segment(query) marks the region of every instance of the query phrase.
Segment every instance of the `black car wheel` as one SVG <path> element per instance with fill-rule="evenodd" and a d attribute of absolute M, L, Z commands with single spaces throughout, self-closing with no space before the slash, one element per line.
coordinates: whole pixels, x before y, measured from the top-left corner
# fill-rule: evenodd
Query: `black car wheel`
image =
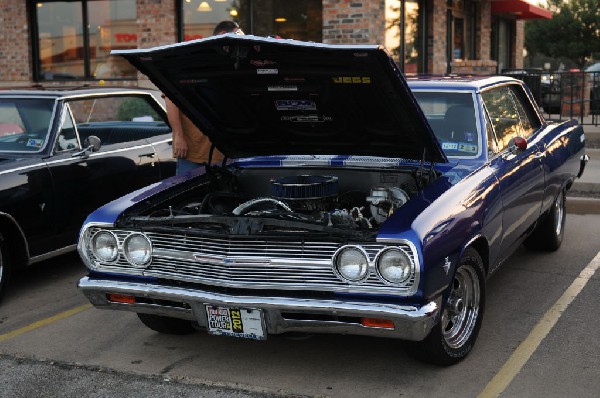
<path fill-rule="evenodd" d="M 557 196 L 549 212 L 545 214 L 531 235 L 525 240 L 525 245 L 528 249 L 548 251 L 555 251 L 561 246 L 564 235 L 564 230 L 566 218 L 566 205 L 565 207 L 566 196 L 563 189 Z"/>
<path fill-rule="evenodd" d="M 160 333 L 168 334 L 181 335 L 190 334 L 196 331 L 191 322 L 186 320 L 168 317 L 154 315 L 150 314 L 138 313 L 137 315 L 144 325 L 153 330 Z"/>
<path fill-rule="evenodd" d="M 469 354 L 473 347 L 481 326 L 484 311 L 485 297 L 485 281 L 482 257 L 474 249 L 468 248 L 465 252 L 457 269 L 445 304 L 443 308 L 440 321 L 423 341 L 409 343 L 408 350 L 410 355 L 422 361 L 445 366 L 454 364 L 462 360 Z"/>

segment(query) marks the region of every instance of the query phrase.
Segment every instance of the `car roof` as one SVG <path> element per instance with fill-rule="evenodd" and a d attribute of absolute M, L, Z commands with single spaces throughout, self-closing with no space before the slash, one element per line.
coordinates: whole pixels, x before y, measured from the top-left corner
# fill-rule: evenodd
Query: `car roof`
<path fill-rule="evenodd" d="M 70 86 L 66 87 L 60 86 L 49 86 L 45 87 L 39 86 L 32 86 L 30 87 L 6 87 L 0 88 L 0 96 L 4 96 L 8 95 L 12 96 L 16 95 L 31 96 L 66 97 L 82 95 L 95 95 L 121 93 L 143 93 L 154 94 L 158 93 L 158 90 L 133 87 L 117 87 L 113 86 L 109 87 L 87 86 L 78 87 Z"/>
<path fill-rule="evenodd" d="M 406 78 L 408 84 L 411 89 L 418 89 L 437 88 L 463 90 L 469 90 L 478 91 L 492 85 L 513 82 L 518 82 L 518 80 L 511 77 L 505 76 L 466 75 L 407 75 Z"/>

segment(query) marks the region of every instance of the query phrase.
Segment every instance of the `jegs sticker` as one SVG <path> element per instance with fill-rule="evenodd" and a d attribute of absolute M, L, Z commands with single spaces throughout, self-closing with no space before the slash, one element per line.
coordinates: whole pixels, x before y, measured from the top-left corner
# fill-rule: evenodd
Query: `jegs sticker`
<path fill-rule="evenodd" d="M 284 111 L 305 110 L 316 110 L 316 102 L 309 100 L 275 100 L 275 106 L 278 111 Z"/>
<path fill-rule="evenodd" d="M 334 83 L 337 84 L 370 84 L 371 82 L 371 77 L 367 76 L 342 76 L 340 77 L 334 77 L 332 78 Z"/>

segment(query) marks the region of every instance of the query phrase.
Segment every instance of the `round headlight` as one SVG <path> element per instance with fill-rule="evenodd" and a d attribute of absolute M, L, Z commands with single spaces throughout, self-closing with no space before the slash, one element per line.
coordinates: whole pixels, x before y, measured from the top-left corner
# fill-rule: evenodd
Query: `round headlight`
<path fill-rule="evenodd" d="M 116 236 L 112 233 L 108 231 L 99 231 L 92 237 L 91 246 L 92 251 L 94 256 L 101 261 L 108 262 L 112 262 L 116 260 L 118 255 L 118 244 Z"/>
<path fill-rule="evenodd" d="M 127 260 L 134 266 L 142 266 L 146 264 L 150 261 L 152 250 L 151 244 L 149 240 L 145 235 L 136 233 L 130 235 L 124 240 L 123 247 L 123 251 Z"/>
<path fill-rule="evenodd" d="M 334 268 L 337 274 L 346 280 L 353 282 L 361 281 L 367 278 L 368 274 L 368 259 L 366 253 L 362 250 L 356 247 L 346 247 L 338 251 L 334 260 Z"/>
<path fill-rule="evenodd" d="M 402 249 L 388 249 L 380 254 L 376 260 L 376 266 L 378 274 L 382 279 L 390 283 L 399 284 L 406 282 L 412 275 L 412 270 L 413 268 L 411 259 Z"/>

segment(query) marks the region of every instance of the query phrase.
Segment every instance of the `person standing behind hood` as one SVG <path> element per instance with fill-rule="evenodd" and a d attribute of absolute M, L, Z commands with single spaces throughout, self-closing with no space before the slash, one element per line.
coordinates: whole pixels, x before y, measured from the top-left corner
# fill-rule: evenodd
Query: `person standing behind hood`
<path fill-rule="evenodd" d="M 167 98 L 165 99 L 168 121 L 172 128 L 173 146 L 173 155 L 177 160 L 176 175 L 181 175 L 192 169 L 208 162 L 210 150 L 212 144 L 208 138 L 191 122 L 187 116 L 183 114 L 175 104 Z M 237 23 L 232 21 L 222 21 L 216 25 L 213 31 L 213 35 L 218 35 L 227 33 L 244 34 Z M 223 154 L 215 149 L 212 156 L 212 162 L 221 162 L 224 158 Z"/>

